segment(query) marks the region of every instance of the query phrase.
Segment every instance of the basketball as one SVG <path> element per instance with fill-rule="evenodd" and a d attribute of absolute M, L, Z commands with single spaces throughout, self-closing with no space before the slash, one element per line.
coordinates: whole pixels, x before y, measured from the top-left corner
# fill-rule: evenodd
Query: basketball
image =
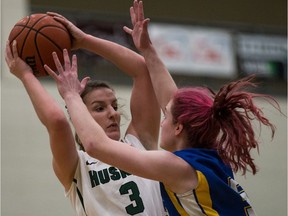
<path fill-rule="evenodd" d="M 51 69 L 55 71 L 56 69 L 52 55 L 52 52 L 56 52 L 61 63 L 63 64 L 63 50 L 64 48 L 70 51 L 72 42 L 69 32 L 64 25 L 57 21 L 53 19 L 53 17 L 46 14 L 42 14 L 33 14 L 22 19 L 16 23 L 10 33 L 9 38 L 10 45 L 12 45 L 13 40 L 17 40 L 17 46 L 19 57 L 25 61 L 33 70 L 33 74 L 37 77 L 44 77 L 49 75 L 44 68 L 44 65 L 47 64 Z"/>

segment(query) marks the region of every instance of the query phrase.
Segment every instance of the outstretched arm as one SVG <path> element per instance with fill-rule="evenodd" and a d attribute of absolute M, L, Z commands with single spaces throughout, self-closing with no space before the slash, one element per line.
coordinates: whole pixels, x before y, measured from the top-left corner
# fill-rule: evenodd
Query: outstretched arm
<path fill-rule="evenodd" d="M 39 119 L 44 126 L 46 127 L 49 134 L 51 149 L 53 157 L 53 165 L 54 171 L 58 178 L 65 188 L 67 190 L 71 185 L 78 160 L 78 157 L 74 141 L 74 137 L 68 121 L 63 111 L 52 97 L 48 93 L 41 84 L 37 78 L 33 75 L 32 70 L 23 60 L 18 57 L 17 46 L 16 41 L 13 41 L 12 50 L 10 49 L 9 42 L 7 42 L 6 47 L 5 59 L 10 70 L 23 84 L 28 94 Z"/>
<path fill-rule="evenodd" d="M 70 64 L 68 53 L 64 50 L 64 58 L 65 64 L 63 68 L 55 53 L 53 55 L 59 74 L 59 76 L 47 66 L 44 67 L 50 75 L 56 80 L 59 92 L 65 101 L 73 124 L 77 133 L 81 140 L 86 152 L 91 156 L 100 160 L 105 163 L 109 164 L 132 174 L 162 182 L 175 192 L 183 193 L 196 186 L 197 180 L 195 177 L 195 172 L 191 171 L 191 166 L 183 160 L 172 153 L 167 151 L 143 151 L 109 138 L 101 127 L 93 118 L 81 98 L 79 93 L 83 90 L 89 78 L 87 77 L 80 82 L 78 79 L 77 68 L 77 60 L 75 54 L 72 58 L 72 64 Z"/>
<path fill-rule="evenodd" d="M 131 114 L 132 118 L 129 126 L 127 132 L 134 135 L 139 138 L 143 145 L 148 149 L 157 149 L 157 145 L 159 133 L 160 121 L 160 110 L 152 85 L 146 64 L 143 57 L 137 53 L 123 46 L 113 42 L 99 38 L 93 36 L 85 33 L 74 25 L 74 24 L 59 14 L 49 12 L 48 14 L 52 16 L 57 20 L 65 25 L 70 32 L 73 38 L 73 47 L 76 49 L 81 48 L 95 53 L 110 61 L 122 71 L 128 75 L 133 79 L 133 87 L 131 95 L 130 104 Z"/>
<path fill-rule="evenodd" d="M 130 13 L 131 19 L 133 26 L 133 31 L 127 27 L 123 27 L 125 31 L 132 36 L 134 43 L 136 47 L 143 55 L 147 65 L 150 75 L 155 93 L 162 110 L 164 110 L 167 104 L 177 89 L 177 87 L 173 79 L 160 58 L 157 53 L 150 39 L 148 31 L 148 24 L 150 20 L 144 18 L 143 3 L 144 2 L 135 0 L 134 1 L 133 7 L 130 8 Z"/>

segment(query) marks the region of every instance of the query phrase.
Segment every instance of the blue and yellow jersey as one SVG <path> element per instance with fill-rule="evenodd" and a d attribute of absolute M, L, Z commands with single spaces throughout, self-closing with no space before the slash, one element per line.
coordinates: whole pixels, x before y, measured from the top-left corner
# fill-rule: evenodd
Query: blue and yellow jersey
<path fill-rule="evenodd" d="M 199 149 L 187 149 L 175 152 L 176 155 L 182 158 L 196 170 L 198 178 L 198 187 L 183 194 L 175 194 L 167 188 L 161 183 L 161 191 L 164 204 L 168 211 L 170 216 L 177 216 L 179 215 L 184 216 L 193 215 L 198 216 L 202 215 L 209 216 L 250 216 L 255 215 L 254 211 L 251 206 L 247 195 L 243 189 L 234 179 L 232 169 L 224 164 L 215 150 Z"/>

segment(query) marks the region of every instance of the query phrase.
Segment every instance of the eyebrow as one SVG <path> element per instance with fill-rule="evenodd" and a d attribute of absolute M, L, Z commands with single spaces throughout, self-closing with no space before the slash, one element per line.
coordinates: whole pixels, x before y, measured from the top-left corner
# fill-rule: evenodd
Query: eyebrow
<path fill-rule="evenodd" d="M 96 100 L 92 102 L 91 105 L 96 104 L 107 104 L 103 101 L 100 101 Z M 116 99 L 111 102 L 113 104 L 114 103 L 118 103 L 118 100 Z"/>

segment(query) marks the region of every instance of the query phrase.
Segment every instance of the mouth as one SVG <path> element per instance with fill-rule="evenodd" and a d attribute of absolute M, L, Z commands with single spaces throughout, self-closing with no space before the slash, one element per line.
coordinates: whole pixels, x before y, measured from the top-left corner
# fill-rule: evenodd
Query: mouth
<path fill-rule="evenodd" d="M 112 130 L 116 130 L 117 129 L 118 131 L 119 127 L 117 123 L 113 123 L 111 124 L 107 127 L 107 129 Z"/>
<path fill-rule="evenodd" d="M 120 136 L 120 129 L 119 124 L 115 123 L 111 123 L 106 129 L 106 131 L 105 131 L 108 137 L 114 140 L 119 140 Z"/>

